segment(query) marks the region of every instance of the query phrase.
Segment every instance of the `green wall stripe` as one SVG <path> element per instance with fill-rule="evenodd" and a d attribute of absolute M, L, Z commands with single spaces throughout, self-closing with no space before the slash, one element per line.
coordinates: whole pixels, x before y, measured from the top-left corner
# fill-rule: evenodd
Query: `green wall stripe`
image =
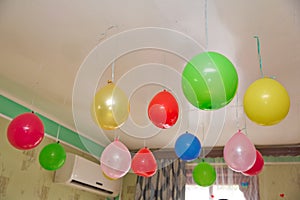
<path fill-rule="evenodd" d="M 45 130 L 45 131 L 48 135 L 53 137 L 55 138 L 57 137 L 58 129 L 58 124 L 55 122 L 43 116 L 38 113 L 36 113 L 43 122 Z"/>
<path fill-rule="evenodd" d="M 263 156 L 265 164 L 266 163 L 279 163 L 277 162 L 283 163 L 287 163 L 291 162 L 300 163 L 300 156 L 280 156 L 276 157 L 272 156 Z M 224 159 L 223 157 L 219 157 L 217 158 L 210 158 L 198 159 L 192 162 L 200 163 L 203 159 L 205 162 L 212 163 L 225 163 Z"/>
<path fill-rule="evenodd" d="M 67 128 L 48 118 L 38 113 L 36 113 L 42 121 L 44 125 L 45 133 L 47 135 L 56 138 L 59 133 L 59 137 L 58 139 L 70 145 L 90 154 L 94 156 L 99 157 L 104 149 L 104 147 L 87 138 L 72 130 Z M 12 119 L 19 115 L 23 113 L 30 112 L 31 112 L 31 110 L 22 105 L 19 104 L 7 98 L 2 95 L 0 95 L 0 113 L 5 116 Z"/>
<path fill-rule="evenodd" d="M 87 152 L 87 150 L 83 144 L 82 143 L 78 134 L 70 130 L 65 128 L 66 127 L 61 127 L 59 133 L 59 139 L 64 141 L 69 144 L 71 144 L 84 151 Z"/>
<path fill-rule="evenodd" d="M 290 162 L 300 162 L 300 156 L 281 156 L 277 157 L 269 156 L 264 156 L 264 161 L 267 162 L 284 162 L 282 163 L 287 162 L 287 163 Z"/>
<path fill-rule="evenodd" d="M 19 104 L 17 104 L 9 99 L 1 95 L 0 98 L 0 110 L 1 114 L 2 114 L 10 118 L 13 118 L 23 113 L 27 112 L 31 112 L 31 110 Z"/>

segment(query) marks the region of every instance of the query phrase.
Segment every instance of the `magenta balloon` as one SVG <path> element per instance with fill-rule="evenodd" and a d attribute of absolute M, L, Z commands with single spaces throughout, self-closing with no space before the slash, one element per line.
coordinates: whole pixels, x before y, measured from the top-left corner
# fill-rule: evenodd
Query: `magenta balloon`
<path fill-rule="evenodd" d="M 241 173 L 247 176 L 253 176 L 257 175 L 263 170 L 264 164 L 264 160 L 262 155 L 257 149 L 256 152 L 256 160 L 254 164 L 249 170 L 243 172 Z"/>
<path fill-rule="evenodd" d="M 253 143 L 249 140 L 247 136 L 240 131 L 239 131 L 233 135 L 227 142 L 225 145 L 223 152 L 225 162 L 227 163 L 228 167 L 235 171 L 240 172 L 246 171 L 251 168 L 254 164 L 256 160 L 256 149 Z"/>
<path fill-rule="evenodd" d="M 38 116 L 33 113 L 23 113 L 14 118 L 10 123 L 7 129 L 7 138 L 11 145 L 18 149 L 23 150 L 28 150 L 34 148 L 40 144 L 44 137 L 44 127 L 43 123 Z"/>
<path fill-rule="evenodd" d="M 127 173 L 130 169 L 131 165 L 131 155 L 127 147 L 121 142 L 117 139 L 114 140 L 116 141 L 114 141 L 105 148 L 101 155 L 100 161 L 101 163 L 101 168 L 104 174 L 113 179 L 121 178 L 122 177 L 127 174 Z"/>

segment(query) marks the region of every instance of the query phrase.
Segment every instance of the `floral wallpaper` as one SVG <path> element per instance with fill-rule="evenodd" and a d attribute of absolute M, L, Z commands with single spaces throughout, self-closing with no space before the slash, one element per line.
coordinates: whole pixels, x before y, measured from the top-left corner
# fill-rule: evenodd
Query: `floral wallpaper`
<path fill-rule="evenodd" d="M 9 144 L 6 135 L 6 129 L 10 121 L 0 117 L 0 188 L 0 200 L 13 200 L 17 199 L 28 200 L 104 200 L 106 198 L 92 193 L 80 190 L 64 185 L 53 183 L 54 171 L 48 171 L 40 167 L 38 159 L 40 150 L 46 145 L 55 141 L 45 137 L 39 146 L 31 150 L 24 151 L 16 149 Z M 75 153 L 79 155 L 84 156 L 82 152 L 76 152 L 76 150 L 66 147 L 66 151 Z"/>

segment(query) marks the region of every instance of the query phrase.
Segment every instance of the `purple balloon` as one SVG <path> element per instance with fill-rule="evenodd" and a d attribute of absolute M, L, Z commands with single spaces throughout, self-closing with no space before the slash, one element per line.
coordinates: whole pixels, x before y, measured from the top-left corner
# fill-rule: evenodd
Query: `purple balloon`
<path fill-rule="evenodd" d="M 249 140 L 247 136 L 240 131 L 239 131 L 233 135 L 227 142 L 225 145 L 223 152 L 225 162 L 227 163 L 228 167 L 235 171 L 240 172 L 246 171 L 250 169 L 254 164 L 256 160 L 256 149 L 253 143 Z"/>

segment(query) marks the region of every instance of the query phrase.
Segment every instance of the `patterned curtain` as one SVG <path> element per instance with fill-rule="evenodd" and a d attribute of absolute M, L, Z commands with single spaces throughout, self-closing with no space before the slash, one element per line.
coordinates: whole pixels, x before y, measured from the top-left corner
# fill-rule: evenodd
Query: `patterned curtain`
<path fill-rule="evenodd" d="M 246 176 L 241 173 L 240 173 L 233 171 L 225 165 L 214 165 L 217 175 L 214 185 L 238 185 L 240 190 L 244 193 L 244 196 L 246 200 L 259 200 L 259 191 L 258 180 L 258 176 Z M 196 185 L 194 181 L 192 176 L 193 166 L 189 166 L 186 170 L 186 174 L 187 178 L 186 182 L 187 184 Z M 210 195 L 214 194 L 213 193 L 213 187 L 210 187 Z"/>
<path fill-rule="evenodd" d="M 155 175 L 151 177 L 147 178 L 146 177 L 138 176 L 137 181 L 136 193 L 135 198 L 137 200 L 185 200 L 185 186 L 186 182 L 185 171 L 185 162 L 179 159 L 159 159 L 157 161 L 158 169 Z"/>

